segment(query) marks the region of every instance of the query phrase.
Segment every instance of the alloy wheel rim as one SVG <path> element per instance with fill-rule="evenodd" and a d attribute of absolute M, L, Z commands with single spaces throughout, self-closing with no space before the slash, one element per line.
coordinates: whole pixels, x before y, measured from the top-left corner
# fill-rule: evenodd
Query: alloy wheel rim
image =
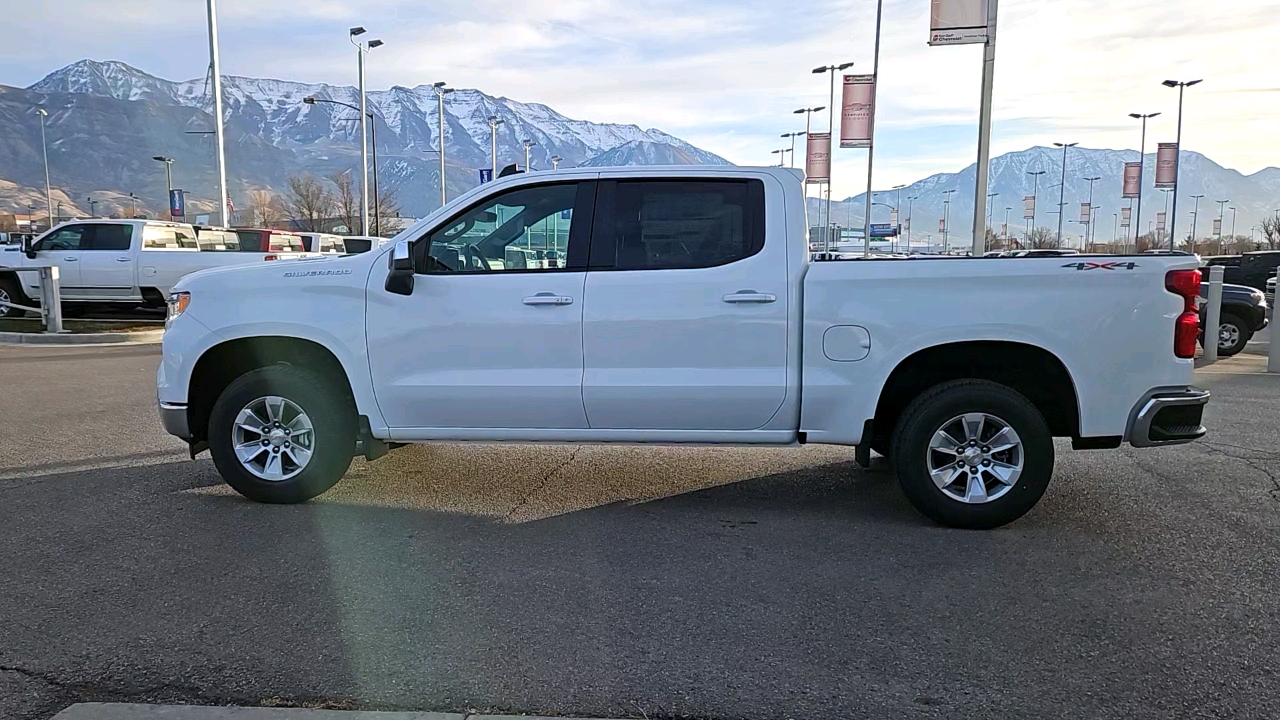
<path fill-rule="evenodd" d="M 267 481 L 277 482 L 290 479 L 305 469 L 315 451 L 315 436 L 314 427 L 308 415 L 294 401 L 278 396 L 264 396 L 251 401 L 238 413 L 232 430 L 234 451 L 240 464 L 254 476 Z"/>
<path fill-rule="evenodd" d="M 1220 324 L 1219 329 L 1219 349 L 1230 348 L 1238 342 L 1240 335 L 1240 331 L 1238 327 L 1233 324 Z"/>
<path fill-rule="evenodd" d="M 981 504 L 994 501 L 1005 495 L 1016 485 L 1024 466 L 1024 450 L 1022 441 L 1014 429 L 1005 421 L 989 413 L 967 413 L 952 418 L 939 426 L 932 436 L 927 452 L 927 470 L 936 487 L 951 499 L 968 504 Z"/>

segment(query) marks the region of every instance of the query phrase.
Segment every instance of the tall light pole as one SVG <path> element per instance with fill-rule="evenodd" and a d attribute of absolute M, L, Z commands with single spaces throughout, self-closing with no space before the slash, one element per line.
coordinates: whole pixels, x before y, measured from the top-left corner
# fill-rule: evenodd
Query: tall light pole
<path fill-rule="evenodd" d="M 228 213 L 228 194 L 225 163 L 225 142 L 223 128 L 224 123 L 218 39 L 215 0 L 207 0 L 207 7 L 213 99 L 214 107 L 214 130 L 216 146 L 220 199 L 219 216 L 221 226 L 229 226 Z"/>
<path fill-rule="evenodd" d="M 1222 231 L 1225 217 L 1225 213 L 1224 209 L 1227 203 L 1231 202 L 1231 200 L 1226 200 L 1214 201 L 1219 204 L 1220 208 L 1219 220 L 1217 238 L 1220 245 L 1222 238 Z"/>
<path fill-rule="evenodd" d="M 491 177 L 496 179 L 497 173 L 496 144 L 496 139 L 497 127 L 505 122 L 495 115 L 491 115 L 485 118 L 491 130 Z"/>
<path fill-rule="evenodd" d="M 1056 142 L 1052 144 L 1062 149 L 1062 183 L 1057 186 L 1057 243 L 1062 246 L 1062 203 L 1066 194 L 1066 150 L 1069 147 L 1074 147 L 1079 144 L 1075 142 Z"/>
<path fill-rule="evenodd" d="M 993 212 L 993 199 L 999 196 L 999 193 L 987 193 L 987 207 L 985 216 L 984 233 L 982 247 L 984 254 L 987 249 L 986 244 L 985 232 L 989 229 L 991 223 Z M 976 257 L 981 255 L 976 254 L 971 251 L 971 256 Z"/>
<path fill-rule="evenodd" d="M 779 160 L 778 167 L 783 167 L 786 163 L 786 148 L 781 149 L 776 149 L 771 151 L 771 154 L 779 154 L 780 156 Z"/>
<path fill-rule="evenodd" d="M 131 208 L 130 219 L 136 218 L 137 213 L 136 208 L 136 204 L 137 196 L 132 192 L 129 193 L 129 198 L 131 202 Z"/>
<path fill-rule="evenodd" d="M 1140 229 L 1141 208 L 1143 191 L 1143 180 L 1145 164 L 1145 137 L 1147 120 L 1162 114 L 1158 112 L 1145 114 L 1137 113 L 1130 113 L 1129 117 L 1141 120 L 1142 128 L 1140 146 L 1140 162 L 1137 204 L 1136 213 L 1131 219 L 1131 225 L 1136 228 Z"/>
<path fill-rule="evenodd" d="M 990 144 L 993 110 L 994 70 L 998 8 L 998 0 L 987 1 L 987 38 L 984 44 L 982 83 L 979 123 L 978 154 L 976 169 L 974 201 L 975 200 L 971 255 L 980 257 L 979 247 L 985 247 L 985 226 L 980 222 L 976 204 L 980 198 L 988 192 Z"/>
<path fill-rule="evenodd" d="M 90 206 L 90 210 L 91 218 L 96 218 L 96 214 L 95 207 L 98 201 L 93 200 L 91 196 L 86 198 L 87 202 Z"/>
<path fill-rule="evenodd" d="M 1191 81 L 1181 81 L 1169 80 L 1163 81 L 1162 85 L 1172 88 L 1178 87 L 1179 93 L 1177 127 L 1175 163 L 1175 179 L 1173 192 L 1172 215 L 1168 216 L 1170 243 L 1170 250 L 1174 249 L 1176 238 L 1175 232 L 1176 222 L 1177 196 L 1179 187 L 1180 171 L 1181 142 L 1183 99 L 1185 88 L 1195 85 L 1203 81 L 1199 79 Z"/>
<path fill-rule="evenodd" d="M 1197 232 L 1198 220 L 1198 207 L 1199 199 L 1203 198 L 1204 194 L 1199 194 L 1190 196 L 1196 200 L 1192 216 L 1192 228 L 1190 238 L 1192 249 L 1194 252 L 1195 238 Z M 1176 190 L 1175 188 L 1174 204 L 1176 209 Z"/>
<path fill-rule="evenodd" d="M 1033 176 L 1033 214 L 1031 218 L 1031 226 L 1027 233 L 1029 234 L 1030 230 L 1035 228 L 1036 218 L 1036 214 L 1038 211 L 1038 182 L 1039 176 L 1046 174 L 1047 171 L 1039 170 L 1034 172 L 1030 171 L 1026 173 Z M 1028 239 L 1024 234 L 1024 242 Z"/>
<path fill-rule="evenodd" d="M 811 134 L 811 119 L 812 113 L 826 109 L 825 106 L 819 106 L 815 107 L 808 107 L 795 110 L 792 114 L 804 114 L 806 121 L 806 129 L 805 133 L 806 137 Z M 809 183 L 807 176 L 807 160 L 808 156 L 806 150 L 806 161 L 803 167 L 806 172 L 805 193 L 807 199 L 808 196 L 807 192 Z M 819 188 L 820 192 L 819 199 L 821 199 L 821 188 Z"/>
<path fill-rule="evenodd" d="M 548 160 L 553 164 L 553 170 L 558 170 L 558 164 L 564 159 L 560 156 L 556 155 L 552 155 Z"/>
<path fill-rule="evenodd" d="M 912 228 L 913 204 L 914 199 L 917 199 L 917 196 L 908 196 L 908 209 L 906 223 L 906 241 L 908 254 L 910 253 Z"/>
<path fill-rule="evenodd" d="M 42 146 L 46 179 L 46 197 L 48 208 L 49 227 L 53 228 L 53 204 L 52 199 L 48 158 L 45 125 L 45 120 L 48 114 L 44 108 L 38 108 L 36 112 L 40 118 Z"/>
<path fill-rule="evenodd" d="M 370 140 L 372 147 L 373 186 L 373 201 L 374 209 L 373 214 L 374 236 L 380 236 L 380 203 L 379 182 L 376 135 L 376 120 L 372 112 L 367 112 L 366 116 L 369 122 Z M 304 104 L 313 105 L 320 103 L 339 105 L 350 109 L 359 112 L 358 107 L 348 103 L 330 99 L 324 99 L 310 96 L 302 98 Z M 365 124 L 361 123 L 362 129 Z"/>
<path fill-rule="evenodd" d="M 949 211 L 950 195 L 958 191 L 955 189 L 943 191 L 944 197 L 943 235 L 944 239 L 944 255 L 949 254 Z"/>
<path fill-rule="evenodd" d="M 795 138 L 799 136 L 803 136 L 807 135 L 807 132 L 793 132 L 789 133 L 784 133 L 779 136 L 783 139 L 790 138 L 791 142 L 790 153 L 791 151 L 791 162 L 790 167 L 794 167 Z"/>
<path fill-rule="evenodd" d="M 1233 242 L 1235 241 L 1236 225 L 1236 206 L 1227 208 L 1232 210 L 1233 214 L 1231 237 Z"/>
<path fill-rule="evenodd" d="M 355 38 L 366 33 L 364 27 L 354 27 L 349 29 L 349 41 L 357 49 L 358 67 L 358 87 L 360 99 L 358 110 L 361 134 L 361 203 L 362 235 L 369 235 L 369 185 L 368 128 L 366 123 L 368 116 L 365 80 L 364 58 L 369 51 L 384 44 L 382 40 L 373 40 L 363 43 Z"/>
<path fill-rule="evenodd" d="M 836 65 L 822 66 L 812 69 L 813 74 L 829 73 L 830 79 L 830 87 L 828 111 L 828 128 L 830 148 L 834 149 L 836 145 L 836 139 L 834 129 L 834 81 L 835 73 L 853 66 L 852 62 Z M 834 153 L 829 151 L 827 190 L 824 218 L 824 230 L 825 246 L 830 247 L 831 217 L 831 204 L 832 172 L 834 164 Z M 868 190 L 867 207 L 867 215 L 870 216 L 870 190 Z M 869 236 L 866 240 L 869 249 Z"/>
<path fill-rule="evenodd" d="M 432 83 L 432 89 L 437 96 L 438 106 L 438 132 L 439 142 L 441 204 L 443 208 L 447 201 L 447 185 L 445 177 L 446 170 L 445 157 L 445 135 L 444 108 L 443 99 L 446 94 L 453 92 L 452 88 L 446 87 L 447 83 L 443 81 Z"/>
<path fill-rule="evenodd" d="M 1102 178 L 1096 176 L 1081 178 L 1089 182 L 1088 204 L 1090 208 L 1089 223 L 1086 229 L 1087 235 L 1086 242 L 1091 242 L 1096 235 L 1095 228 L 1093 222 L 1092 210 L 1093 206 L 1093 187 L 1095 182 Z"/>
<path fill-rule="evenodd" d="M 522 145 L 524 149 L 525 157 L 525 171 L 530 172 L 531 152 L 531 148 L 537 145 L 537 143 L 529 138 L 522 141 Z"/>
<path fill-rule="evenodd" d="M 175 219 L 172 210 L 172 205 L 171 200 L 173 188 L 172 175 L 171 167 L 174 160 L 173 158 L 164 156 L 153 156 L 153 160 L 161 162 L 165 164 L 168 193 L 166 198 L 166 202 L 170 207 L 170 216 L 171 220 Z"/>

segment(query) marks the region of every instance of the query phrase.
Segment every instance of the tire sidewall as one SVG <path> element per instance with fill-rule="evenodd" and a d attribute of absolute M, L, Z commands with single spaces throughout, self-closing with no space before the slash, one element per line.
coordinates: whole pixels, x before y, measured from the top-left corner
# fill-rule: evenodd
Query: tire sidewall
<path fill-rule="evenodd" d="M 1251 336 L 1243 322 L 1236 316 L 1227 314 L 1221 317 L 1219 325 L 1220 329 L 1224 325 L 1229 324 L 1237 328 L 1238 334 L 1238 342 L 1233 346 L 1229 346 L 1225 348 L 1219 344 L 1218 353 L 1221 356 L 1231 356 L 1237 354 L 1245 348 Z"/>
<path fill-rule="evenodd" d="M 239 493 L 252 500 L 269 503 L 298 503 L 317 496 L 332 487 L 345 473 L 354 454 L 355 436 L 354 412 L 319 374 L 284 364 L 249 372 L 231 383 L 218 398 L 210 415 L 208 437 L 211 455 L 222 477 Z M 315 434 L 315 448 L 306 468 L 288 480 L 270 481 L 255 476 L 242 465 L 234 452 L 233 427 L 239 412 L 251 402 L 265 396 L 283 397 L 298 405 L 311 420 Z"/>
<path fill-rule="evenodd" d="M 7 302 L 22 304 L 23 298 L 19 290 L 12 281 L 7 278 L 0 278 L 0 295 L 8 297 L 0 297 Z M 0 318 L 15 318 L 24 316 L 25 312 L 20 310 L 4 306 L 0 306 Z"/>
<path fill-rule="evenodd" d="M 961 528 L 988 529 L 1012 522 L 1030 510 L 1041 498 L 1052 475 L 1054 460 L 1052 436 L 1040 412 L 1023 396 L 1004 386 L 982 380 L 947 384 L 920 398 L 919 404 L 905 412 L 894 442 L 895 467 L 901 487 L 908 498 L 923 514 L 944 525 Z M 1024 459 L 1023 470 L 1016 484 L 1000 498 L 983 504 L 967 504 L 950 497 L 935 485 L 929 474 L 927 463 L 928 447 L 934 433 L 951 419 L 969 412 L 983 412 L 999 418 L 1013 428 L 1023 444 Z"/>

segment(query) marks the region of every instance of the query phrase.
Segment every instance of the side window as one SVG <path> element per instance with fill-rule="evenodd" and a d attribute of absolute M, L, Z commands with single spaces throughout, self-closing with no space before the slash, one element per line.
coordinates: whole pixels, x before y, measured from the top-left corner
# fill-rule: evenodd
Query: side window
<path fill-rule="evenodd" d="M 101 224 L 92 227 L 91 239 L 85 238 L 88 240 L 86 249 L 108 251 L 127 251 L 130 247 L 132 227 L 127 225 Z"/>
<path fill-rule="evenodd" d="M 565 268 L 575 204 L 580 184 L 575 182 L 518 188 L 486 200 L 451 220 L 445 225 L 416 243 L 419 272 L 432 273 L 556 270 Z"/>
<path fill-rule="evenodd" d="M 618 181 L 612 199 L 612 222 L 604 221 L 602 242 L 614 250 L 613 267 L 620 270 L 707 268 L 734 262 L 758 253 L 764 244 L 764 185 L 757 180 L 674 180 L 670 181 Z M 598 265 L 593 253 L 592 265 Z"/>
<path fill-rule="evenodd" d="M 86 226 L 78 225 L 60 229 L 40 241 L 37 250 L 50 251 L 69 251 L 82 249 L 82 241 Z"/>
<path fill-rule="evenodd" d="M 185 228 L 180 228 L 160 226 L 146 226 L 143 233 L 143 250 L 186 249 L 198 249 L 198 242 L 192 231 Z"/>

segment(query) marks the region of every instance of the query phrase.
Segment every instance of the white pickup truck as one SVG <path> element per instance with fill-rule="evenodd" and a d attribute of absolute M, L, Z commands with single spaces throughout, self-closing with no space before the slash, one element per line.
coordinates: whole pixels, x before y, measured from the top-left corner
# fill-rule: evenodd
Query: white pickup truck
<path fill-rule="evenodd" d="M 58 267 L 61 296 L 65 304 L 124 304 L 163 307 L 172 286 L 184 275 L 207 268 L 256 263 L 275 258 L 276 254 L 204 250 L 198 241 L 196 228 L 187 224 L 151 220 L 96 219 L 63 223 L 20 246 L 9 246 L 0 250 L 0 299 L 28 305 L 40 297 L 38 272 L 21 268 L 53 265 Z M 302 252 L 280 257 L 314 256 Z M 0 305 L 0 317 L 12 312 Z M 235 234 L 222 230 L 234 240 Z"/>
<path fill-rule="evenodd" d="M 356 452 L 373 459 L 398 443 L 438 441 L 520 441 L 789 445 L 819 443 L 854 445 L 864 465 L 873 451 L 889 456 L 905 494 L 921 512 L 946 525 L 987 529 L 1015 520 L 1038 502 L 1053 472 L 1055 436 L 1087 449 L 1184 443 L 1202 437 L 1201 414 L 1209 394 L 1192 386 L 1199 276 L 1195 257 L 952 258 L 810 261 L 802 179 L 782 168 L 666 167 L 564 170 L 510 176 L 472 190 L 406 230 L 387 246 L 359 256 L 206 271 L 186 277 L 174 288 L 158 377 L 159 412 L 167 431 L 188 441 L 193 455 L 208 448 L 223 478 L 240 493 L 257 501 L 291 503 L 317 496 L 341 479 Z M 508 264 L 508 247 L 556 253 L 558 265 Z"/>

